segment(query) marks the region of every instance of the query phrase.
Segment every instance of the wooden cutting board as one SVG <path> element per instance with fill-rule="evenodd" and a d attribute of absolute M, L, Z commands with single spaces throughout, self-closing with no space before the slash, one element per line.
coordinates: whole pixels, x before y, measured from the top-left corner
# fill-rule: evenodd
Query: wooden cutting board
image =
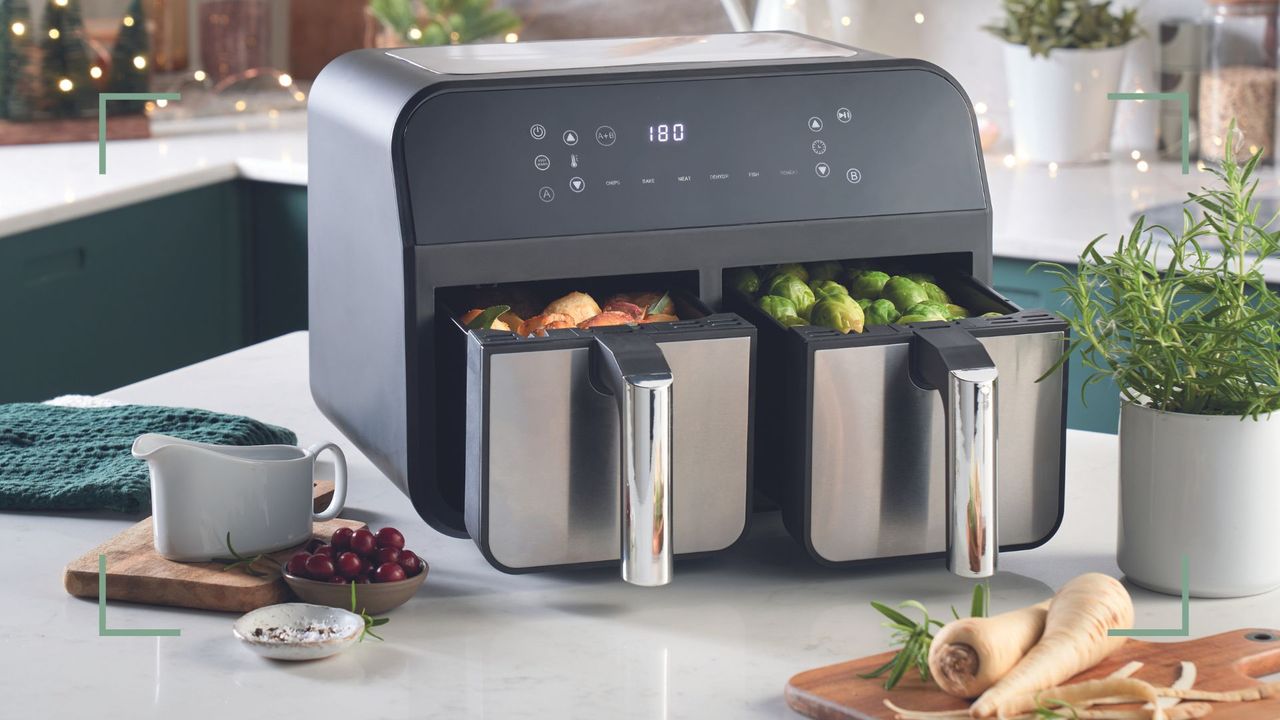
<path fill-rule="evenodd" d="M 108 599 L 141 603 L 233 612 L 242 612 L 293 599 L 292 595 L 277 571 L 258 578 L 237 569 L 223 571 L 224 563 L 183 563 L 167 560 L 154 551 L 152 521 L 149 516 L 67 565 L 64 574 L 64 586 L 71 595 L 97 599 L 99 590 L 98 557 L 106 555 L 106 595 Z M 327 539 L 338 527 L 362 528 L 364 523 L 339 518 L 314 524 L 314 537 Z M 315 503 L 317 508 L 323 509 L 334 491 L 332 482 L 316 482 Z M 285 562 L 298 547 L 269 554 L 273 558 Z M 254 567 L 268 571 L 270 563 L 259 563 Z"/>
<path fill-rule="evenodd" d="M 1134 660 L 1145 664 L 1133 677 L 1162 686 L 1169 686 L 1180 674 L 1180 661 L 1191 661 L 1197 664 L 1196 689 L 1220 691 L 1234 690 L 1259 684 L 1255 678 L 1280 672 L 1280 630 L 1242 629 L 1185 642 L 1155 643 L 1132 639 L 1103 663 L 1076 677 L 1074 681 L 1103 677 Z M 881 680 L 864 680 L 857 675 L 875 670 L 887 662 L 894 653 L 887 652 L 879 655 L 805 671 L 791 678 L 784 691 L 787 704 L 802 715 L 819 720 L 872 720 L 893 718 L 895 714 L 882 704 L 886 698 L 905 709 L 931 711 L 965 709 L 968 703 L 945 694 L 934 685 L 921 682 L 916 674 L 890 691 L 885 691 Z M 1280 720 L 1280 697 L 1246 703 L 1216 703 L 1209 720 Z"/>

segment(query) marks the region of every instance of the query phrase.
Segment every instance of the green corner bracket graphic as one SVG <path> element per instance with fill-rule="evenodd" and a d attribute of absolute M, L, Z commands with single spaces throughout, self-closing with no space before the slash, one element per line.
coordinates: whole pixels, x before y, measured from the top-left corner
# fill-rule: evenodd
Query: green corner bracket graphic
<path fill-rule="evenodd" d="M 107 627 L 106 616 L 106 555 L 99 555 L 98 564 L 98 635 L 104 637 L 141 637 L 153 636 L 176 637 L 181 635 L 181 629 L 111 629 Z"/>
<path fill-rule="evenodd" d="M 1135 92 L 1131 93 L 1107 93 L 1108 100 L 1136 100 L 1179 101 L 1181 108 L 1181 152 L 1182 174 L 1190 174 L 1190 157 L 1189 134 L 1190 125 L 1189 114 L 1189 94 L 1185 92 L 1168 92 L 1156 93 Z"/>
<path fill-rule="evenodd" d="M 1153 629 L 1109 629 L 1108 636 L 1141 637 L 1190 637 L 1189 588 L 1189 558 L 1186 554 L 1181 559 L 1181 628 Z"/>
<path fill-rule="evenodd" d="M 98 175 L 106 175 L 106 126 L 107 122 L 106 107 L 107 100 L 181 100 L 180 93 L 99 93 L 98 109 L 99 115 L 99 127 L 98 150 L 99 164 Z"/>

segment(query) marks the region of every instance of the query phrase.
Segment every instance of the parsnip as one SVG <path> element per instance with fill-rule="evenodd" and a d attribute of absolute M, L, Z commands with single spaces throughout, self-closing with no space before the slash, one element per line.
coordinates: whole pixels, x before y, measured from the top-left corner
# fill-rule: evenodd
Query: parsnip
<path fill-rule="evenodd" d="M 1068 581 L 1052 600 L 1046 615 L 1044 632 L 1039 642 L 1002 678 L 979 697 L 970 710 L 972 717 L 1012 716 L 1034 708 L 1034 699 L 1039 691 L 1056 686 L 1096 664 L 1120 647 L 1125 641 L 1124 637 L 1108 636 L 1109 629 L 1132 627 L 1134 615 L 1132 601 L 1123 586 L 1116 579 L 1097 573 L 1089 573 Z M 1032 702 L 1031 707 L 1024 707 L 1029 697 Z"/>
<path fill-rule="evenodd" d="M 967 618 L 950 622 L 936 634 L 930 648 L 929 663 L 931 676 L 943 691 L 953 696 L 974 699 L 1001 679 L 1041 638 L 1050 601 L 1045 601 L 1039 604 L 987 618 Z"/>

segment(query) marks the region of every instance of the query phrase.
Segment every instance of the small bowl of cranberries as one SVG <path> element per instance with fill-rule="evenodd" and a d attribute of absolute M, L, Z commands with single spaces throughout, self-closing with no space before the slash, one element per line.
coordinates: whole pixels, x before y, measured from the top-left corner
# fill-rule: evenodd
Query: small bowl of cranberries
<path fill-rule="evenodd" d="M 428 564 L 412 551 L 405 548 L 404 534 L 389 526 L 374 532 L 366 528 L 355 530 L 344 527 L 334 531 L 327 544 L 316 538 L 289 559 L 283 570 L 283 577 L 293 592 L 303 601 L 351 610 L 351 582 L 356 584 L 356 612 L 379 614 L 401 605 L 412 597 L 425 579 L 429 569 Z"/>

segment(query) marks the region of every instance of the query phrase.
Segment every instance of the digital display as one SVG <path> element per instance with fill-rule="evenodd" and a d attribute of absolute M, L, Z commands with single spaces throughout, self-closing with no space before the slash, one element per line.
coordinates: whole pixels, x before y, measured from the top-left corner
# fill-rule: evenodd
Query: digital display
<path fill-rule="evenodd" d="M 679 143 L 685 141 L 686 133 L 684 123 L 668 123 L 652 124 L 648 126 L 648 138 L 650 143 Z"/>

